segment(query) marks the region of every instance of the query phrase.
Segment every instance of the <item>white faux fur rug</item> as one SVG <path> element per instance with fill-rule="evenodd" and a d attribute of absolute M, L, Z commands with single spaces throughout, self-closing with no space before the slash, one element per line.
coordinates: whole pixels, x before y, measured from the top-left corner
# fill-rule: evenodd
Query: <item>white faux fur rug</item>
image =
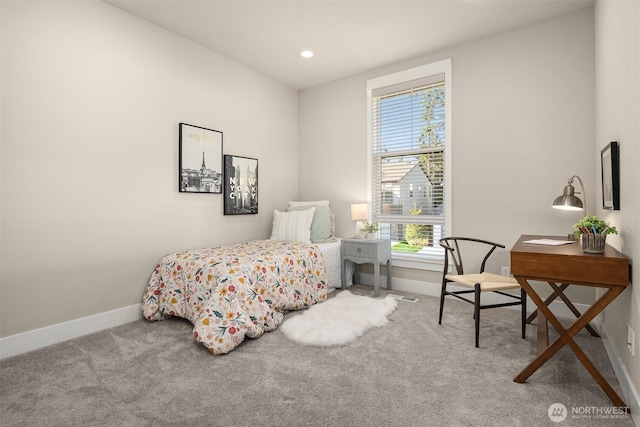
<path fill-rule="evenodd" d="M 302 313 L 284 321 L 280 328 L 287 338 L 305 345 L 327 346 L 348 344 L 354 341 L 370 328 L 384 326 L 388 321 L 386 316 L 392 313 L 397 307 L 397 300 L 390 295 L 382 299 L 376 299 L 364 296 L 355 295 L 345 290 L 327 301 L 313 306 Z"/>

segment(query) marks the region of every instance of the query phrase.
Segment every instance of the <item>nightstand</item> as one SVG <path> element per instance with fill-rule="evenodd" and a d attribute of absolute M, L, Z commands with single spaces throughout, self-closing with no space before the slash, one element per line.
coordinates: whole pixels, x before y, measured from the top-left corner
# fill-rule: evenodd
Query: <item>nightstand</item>
<path fill-rule="evenodd" d="M 380 288 L 380 263 L 386 264 L 387 289 L 392 290 L 391 279 L 391 244 L 389 239 L 342 239 L 341 250 L 342 282 L 342 289 L 346 289 L 346 262 L 349 261 L 358 264 L 370 263 L 374 265 L 374 297 L 379 296 Z M 358 281 L 358 272 L 355 268 L 356 281 Z"/>

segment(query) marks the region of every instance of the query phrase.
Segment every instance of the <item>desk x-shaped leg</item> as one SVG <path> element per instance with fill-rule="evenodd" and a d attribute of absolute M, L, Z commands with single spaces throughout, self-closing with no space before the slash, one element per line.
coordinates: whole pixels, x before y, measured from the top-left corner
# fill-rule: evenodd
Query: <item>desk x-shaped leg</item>
<path fill-rule="evenodd" d="M 548 306 L 552 302 L 558 297 L 560 297 L 566 305 L 578 319 L 580 317 L 580 313 L 578 310 L 563 292 L 569 285 L 568 283 L 564 283 L 559 286 L 553 282 L 546 282 L 553 288 L 553 292 L 550 296 L 545 299 L 544 303 Z M 526 320 L 526 324 L 530 324 L 537 316 L 538 312 L 539 311 L 535 310 L 529 316 Z M 593 337 L 599 337 L 599 335 L 593 328 L 589 323 L 585 327 Z"/>
<path fill-rule="evenodd" d="M 611 400 L 617 407 L 629 409 L 574 340 L 572 338 L 592 320 L 626 288 L 619 286 L 611 287 L 582 315 L 576 321 L 567 331 L 527 281 L 522 276 L 515 276 L 519 283 L 536 305 L 544 317 L 549 321 L 559 334 L 559 338 L 534 359 L 529 365 L 514 378 L 514 382 L 523 383 L 565 345 L 569 345 L 577 357 Z"/>

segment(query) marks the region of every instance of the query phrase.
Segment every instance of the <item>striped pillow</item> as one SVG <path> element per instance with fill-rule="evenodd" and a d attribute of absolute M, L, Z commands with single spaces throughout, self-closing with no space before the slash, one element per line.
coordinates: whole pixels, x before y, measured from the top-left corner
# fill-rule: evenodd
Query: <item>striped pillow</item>
<path fill-rule="evenodd" d="M 310 230 L 315 208 L 306 209 L 306 210 L 283 212 L 274 209 L 271 240 L 290 242 L 294 242 L 310 244 Z"/>

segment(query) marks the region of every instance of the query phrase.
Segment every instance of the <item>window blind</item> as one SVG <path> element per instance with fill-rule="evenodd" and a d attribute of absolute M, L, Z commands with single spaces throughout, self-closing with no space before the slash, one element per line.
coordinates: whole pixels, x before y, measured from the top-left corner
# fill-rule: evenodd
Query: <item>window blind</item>
<path fill-rule="evenodd" d="M 372 94 L 372 211 L 373 221 L 381 223 L 381 235 L 397 242 L 410 240 L 420 246 L 433 247 L 436 237 L 443 236 L 445 220 L 445 182 L 444 178 L 446 141 L 445 136 L 445 91 L 444 74 L 376 89 Z"/>

